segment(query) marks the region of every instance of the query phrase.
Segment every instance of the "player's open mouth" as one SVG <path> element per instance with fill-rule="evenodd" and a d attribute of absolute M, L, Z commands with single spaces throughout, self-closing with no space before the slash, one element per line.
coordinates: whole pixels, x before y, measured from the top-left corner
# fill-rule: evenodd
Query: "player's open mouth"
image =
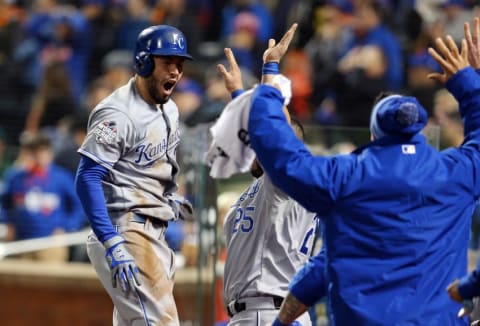
<path fill-rule="evenodd" d="M 175 82 L 167 82 L 164 84 L 164 88 L 166 91 L 170 91 L 175 85 Z"/>

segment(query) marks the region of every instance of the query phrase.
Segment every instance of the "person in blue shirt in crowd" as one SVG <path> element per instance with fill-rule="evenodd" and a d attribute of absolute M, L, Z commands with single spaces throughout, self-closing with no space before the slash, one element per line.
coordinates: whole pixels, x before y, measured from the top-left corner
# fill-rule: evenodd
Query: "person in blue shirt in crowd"
<path fill-rule="evenodd" d="M 461 146 L 440 152 L 428 144 L 421 132 L 427 121 L 426 111 L 415 98 L 396 94 L 382 98 L 372 109 L 370 129 L 373 140 L 350 154 L 326 157 L 315 156 L 294 136 L 282 111 L 283 98 L 280 91 L 273 86 L 272 80 L 298 25 L 294 23 L 277 46 L 272 38 L 263 56 L 264 63 L 262 81 L 253 94 L 248 126 L 251 145 L 264 169 L 274 184 L 311 211 L 322 213 L 324 229 L 324 254 L 311 261 L 295 276 L 274 325 L 289 325 L 295 317 L 323 295 L 327 294 L 330 325 L 404 325 L 408 324 L 451 325 L 468 325 L 467 318 L 456 317 L 461 304 L 450 300 L 445 290 L 451 280 L 465 274 L 467 267 L 467 255 L 471 217 L 480 193 L 480 78 L 469 64 L 467 42 L 462 42 L 461 52 L 451 37 L 436 40 L 437 50 L 430 49 L 430 54 L 442 65 L 443 74 L 434 73 L 428 76 L 443 83 L 459 102 L 464 125 L 465 140 Z"/>
<path fill-rule="evenodd" d="M 79 230 L 85 225 L 86 221 L 81 204 L 76 194 L 74 186 L 74 176 L 66 170 L 52 163 L 53 155 L 50 139 L 44 133 L 24 133 L 19 141 L 22 149 L 23 164 L 11 169 L 5 177 L 4 189 L 1 195 L 1 213 L 7 225 L 7 241 L 23 240 L 54 235 Z M 68 257 L 68 247 L 63 247 L 42 250 L 25 256 L 25 258 L 54 261 L 66 261 Z"/>

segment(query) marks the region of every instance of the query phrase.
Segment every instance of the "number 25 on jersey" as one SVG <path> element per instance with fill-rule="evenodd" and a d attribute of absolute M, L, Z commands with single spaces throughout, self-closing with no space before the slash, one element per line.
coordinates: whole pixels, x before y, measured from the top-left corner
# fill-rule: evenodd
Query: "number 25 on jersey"
<path fill-rule="evenodd" d="M 252 215 L 254 213 L 255 207 L 253 206 L 248 206 L 244 208 L 240 207 L 236 207 L 236 216 L 234 220 L 233 228 L 232 233 L 233 234 L 237 233 L 238 231 L 242 232 L 247 233 L 251 231 L 254 225 L 254 221 Z"/>

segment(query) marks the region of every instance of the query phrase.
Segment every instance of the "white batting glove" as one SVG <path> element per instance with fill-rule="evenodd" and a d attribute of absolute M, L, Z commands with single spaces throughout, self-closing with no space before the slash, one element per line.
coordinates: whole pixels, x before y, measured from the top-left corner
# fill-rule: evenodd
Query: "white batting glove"
<path fill-rule="evenodd" d="M 141 285 L 139 270 L 136 265 L 133 256 L 128 251 L 124 245 L 125 241 L 121 236 L 117 235 L 104 242 L 104 247 L 106 248 L 106 252 L 105 256 L 111 270 L 112 285 L 115 288 L 119 282 L 122 289 L 125 293 L 131 289 L 133 290 L 136 285 L 139 286 Z"/>

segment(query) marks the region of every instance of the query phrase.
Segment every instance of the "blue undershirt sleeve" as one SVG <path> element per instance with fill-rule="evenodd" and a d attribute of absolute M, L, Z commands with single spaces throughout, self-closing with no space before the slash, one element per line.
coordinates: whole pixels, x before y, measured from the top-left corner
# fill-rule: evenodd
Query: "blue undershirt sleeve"
<path fill-rule="evenodd" d="M 82 156 L 77 171 L 75 182 L 76 192 L 79 197 L 92 229 L 99 241 L 103 243 L 117 234 L 111 222 L 106 206 L 101 182 L 104 177 L 108 174 L 108 170 L 88 157 Z"/>

